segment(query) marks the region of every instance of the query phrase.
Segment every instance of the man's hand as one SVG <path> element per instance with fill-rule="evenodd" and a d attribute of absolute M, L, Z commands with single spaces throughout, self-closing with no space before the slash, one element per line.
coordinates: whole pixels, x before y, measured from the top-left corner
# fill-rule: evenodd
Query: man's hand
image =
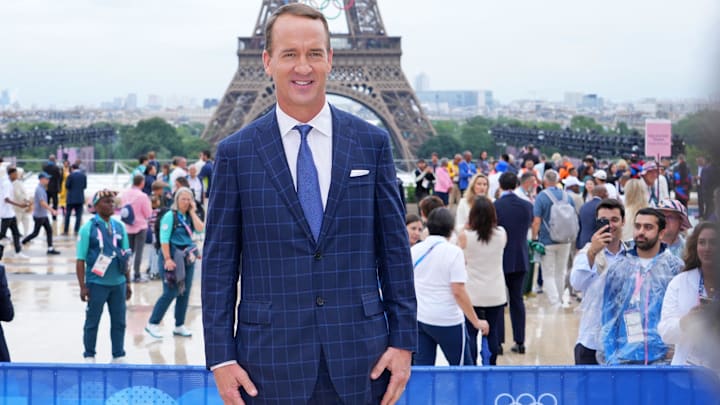
<path fill-rule="evenodd" d="M 404 391 L 411 374 L 411 365 L 412 355 L 411 351 L 390 347 L 388 348 L 378 361 L 371 373 L 370 377 L 374 380 L 378 379 L 386 368 L 391 374 L 387 390 L 381 401 L 381 405 L 391 405 L 396 403 L 400 398 Z"/>
<path fill-rule="evenodd" d="M 86 302 L 89 300 L 90 295 L 89 290 L 87 287 L 88 286 L 81 286 L 80 289 L 80 295 L 81 301 Z"/>
<path fill-rule="evenodd" d="M 213 371 L 216 385 L 219 393 L 225 405 L 245 405 L 241 397 L 239 390 L 241 386 L 252 398 L 258 395 L 257 390 L 246 371 L 240 367 L 237 363 L 219 367 Z"/>
<path fill-rule="evenodd" d="M 610 232 L 610 225 L 605 225 L 593 234 L 591 238 L 591 245 L 588 252 L 588 256 L 594 256 L 601 252 L 612 240 L 613 236 Z"/>
<path fill-rule="evenodd" d="M 132 294 L 132 290 L 130 284 L 126 285 L 126 300 L 129 300 L 131 298 Z"/>

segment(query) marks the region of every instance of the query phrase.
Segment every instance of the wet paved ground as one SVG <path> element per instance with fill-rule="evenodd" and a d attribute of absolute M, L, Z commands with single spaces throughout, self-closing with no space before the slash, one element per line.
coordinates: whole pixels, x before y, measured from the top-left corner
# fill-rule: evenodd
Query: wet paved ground
<path fill-rule="evenodd" d="M 82 329 L 84 320 L 85 303 L 81 302 L 75 272 L 75 238 L 56 236 L 54 244 L 63 254 L 56 256 L 47 256 L 44 234 L 42 233 L 23 250 L 31 259 L 15 259 L 6 257 L 2 262 L 6 265 L 16 318 L 3 326 L 13 362 L 53 362 L 74 363 L 83 361 Z M 152 338 L 144 332 L 144 327 L 162 288 L 160 281 L 133 284 L 133 295 L 128 305 L 125 347 L 128 363 L 145 364 L 204 365 L 199 270 L 192 290 L 186 325 L 194 333 L 191 338 L 175 337 L 171 335 L 173 325 L 173 306 L 168 311 L 162 325 L 167 336 L 161 340 Z M 572 351 L 577 333 L 577 316 L 572 309 L 552 309 L 543 294 L 527 299 L 526 355 L 520 355 L 509 352 L 512 342 L 509 315 L 506 320 L 508 337 L 504 346 L 506 354 L 498 358 L 498 363 L 508 365 L 572 364 Z M 106 310 L 101 321 L 97 347 L 97 362 L 110 362 L 109 317 Z M 438 353 L 438 364 L 447 364 L 441 353 Z M 2 244 L 8 245 L 9 241 L 3 239 Z"/>

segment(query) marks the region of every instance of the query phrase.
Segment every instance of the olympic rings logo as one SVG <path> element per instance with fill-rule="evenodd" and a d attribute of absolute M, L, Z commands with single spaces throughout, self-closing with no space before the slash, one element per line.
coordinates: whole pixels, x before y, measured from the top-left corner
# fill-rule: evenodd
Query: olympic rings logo
<path fill-rule="evenodd" d="M 552 393 L 544 393 L 536 398 L 531 393 L 524 393 L 517 396 L 517 399 L 508 393 L 502 393 L 496 397 L 494 404 L 497 405 L 558 405 L 558 400 Z M 549 400 L 546 404 L 543 400 L 547 398 Z M 509 403 L 505 401 L 509 399 Z M 527 400 L 529 402 L 522 402 Z"/>
<path fill-rule="evenodd" d="M 308 5 L 322 12 L 328 20 L 332 20 L 336 19 L 341 16 L 343 12 L 347 11 L 354 6 L 356 0 L 299 0 L 296 2 Z M 337 12 L 329 15 L 324 12 L 328 9 L 330 11 L 335 10 Z M 289 4 L 289 0 L 285 0 L 285 4 Z"/>

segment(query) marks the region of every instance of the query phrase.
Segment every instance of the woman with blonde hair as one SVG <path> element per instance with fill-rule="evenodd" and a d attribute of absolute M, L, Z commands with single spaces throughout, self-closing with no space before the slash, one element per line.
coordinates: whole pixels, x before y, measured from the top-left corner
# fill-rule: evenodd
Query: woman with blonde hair
<path fill-rule="evenodd" d="M 634 220 L 635 215 L 639 210 L 648 206 L 648 201 L 647 188 L 642 180 L 638 179 L 630 179 L 625 185 L 624 203 L 626 216 L 628 219 L 623 227 L 622 236 L 622 241 L 628 241 L 633 239 L 634 225 Z"/>
<path fill-rule="evenodd" d="M 481 173 L 478 173 L 472 177 L 464 194 L 462 199 L 459 201 L 455 216 L 455 229 L 456 233 L 460 233 L 465 227 L 468 221 L 470 209 L 473 205 L 475 198 L 480 195 L 490 198 L 488 194 L 489 186 L 489 180 L 487 176 Z"/>

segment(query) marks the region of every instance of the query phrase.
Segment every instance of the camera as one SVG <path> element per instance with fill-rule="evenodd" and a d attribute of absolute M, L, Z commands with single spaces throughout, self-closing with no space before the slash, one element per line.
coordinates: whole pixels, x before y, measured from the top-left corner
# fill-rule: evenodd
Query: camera
<path fill-rule="evenodd" d="M 595 232 L 596 232 L 601 229 L 605 226 L 609 226 L 610 223 L 608 219 L 604 218 L 597 218 L 595 222 Z M 603 233 L 608 233 L 610 232 L 610 228 L 608 227 L 606 231 Z"/>

